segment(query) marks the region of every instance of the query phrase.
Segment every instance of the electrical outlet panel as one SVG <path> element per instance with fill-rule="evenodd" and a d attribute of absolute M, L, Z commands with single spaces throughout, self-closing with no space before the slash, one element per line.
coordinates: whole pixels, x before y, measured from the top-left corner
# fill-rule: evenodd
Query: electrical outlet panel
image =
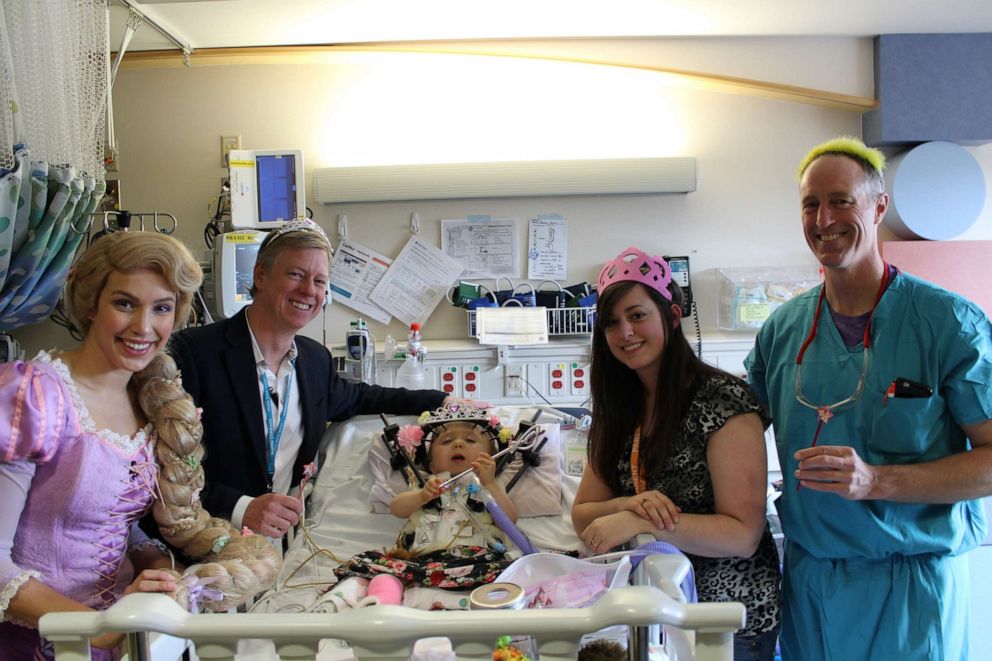
<path fill-rule="evenodd" d="M 546 363 L 528 363 L 526 366 L 525 379 L 526 395 L 535 400 L 539 400 L 543 397 L 547 398 L 547 380 L 548 372 Z"/>
<path fill-rule="evenodd" d="M 504 381 L 503 396 L 509 398 L 525 397 L 524 370 L 524 366 L 517 364 L 511 365 L 509 364 L 504 366 Z"/>
<path fill-rule="evenodd" d="M 461 366 L 447 366 L 443 365 L 438 367 L 439 381 L 437 389 L 442 391 L 449 395 L 457 397 L 462 397 L 462 370 Z"/>
<path fill-rule="evenodd" d="M 583 354 L 577 351 L 574 356 L 558 355 L 528 360 L 513 360 L 501 363 L 491 360 L 491 356 L 439 356 L 440 352 L 429 353 L 425 366 L 424 388 L 438 389 L 450 396 L 469 398 L 498 405 L 532 403 L 546 403 L 550 405 L 579 405 L 588 401 L 590 389 L 588 353 Z M 384 360 L 379 364 L 378 383 L 385 386 L 394 385 L 396 372 L 402 363 L 396 360 Z"/>
<path fill-rule="evenodd" d="M 567 395 L 569 391 L 569 364 L 562 362 L 555 362 L 548 365 L 548 382 L 547 395 L 550 397 L 562 397 Z"/>
<path fill-rule="evenodd" d="M 237 150 L 241 149 L 241 135 L 235 135 L 233 136 L 221 136 L 221 145 L 222 167 L 229 167 L 229 152 L 233 150 Z"/>
<path fill-rule="evenodd" d="M 462 388 L 463 396 L 469 398 L 484 398 L 483 387 L 482 368 L 480 364 L 468 364 L 462 366 Z"/>
<path fill-rule="evenodd" d="M 589 392 L 589 374 L 590 370 L 588 364 L 574 361 L 569 364 L 569 374 L 570 394 L 573 396 L 588 396 Z"/>

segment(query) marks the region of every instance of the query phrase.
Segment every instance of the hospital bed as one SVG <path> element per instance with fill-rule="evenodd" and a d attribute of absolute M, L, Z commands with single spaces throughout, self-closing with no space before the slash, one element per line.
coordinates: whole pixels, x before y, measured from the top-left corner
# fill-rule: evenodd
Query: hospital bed
<path fill-rule="evenodd" d="M 631 659 L 648 659 L 648 647 L 663 624 L 668 634 L 668 658 L 731 661 L 733 632 L 744 625 L 744 606 L 736 603 L 688 604 L 679 586 L 691 568 L 684 555 L 650 555 L 636 568 L 632 585 L 612 589 L 589 607 L 486 611 L 427 611 L 387 604 L 327 613 L 328 587 L 334 582 L 333 567 L 362 550 L 392 547 L 403 522 L 383 511 L 385 497 L 382 443 L 377 436 L 384 424 L 378 417 L 364 416 L 330 427 L 319 455 L 320 470 L 307 503 L 304 524 L 291 542 L 275 589 L 261 596 L 246 614 L 189 614 L 164 595 L 132 594 L 101 613 L 61 613 L 45 615 L 40 624 L 42 634 L 54 643 L 58 661 L 89 659 L 87 638 L 103 631 L 150 632 L 193 641 L 198 658 L 255 661 L 274 659 L 409 659 L 417 640 L 446 636 L 459 660 L 490 659 L 498 635 L 530 636 L 541 661 L 574 659 L 584 636 L 629 626 L 628 648 Z M 570 522 L 570 507 L 580 478 L 563 472 L 564 446 L 574 433 L 571 417 L 550 407 L 541 409 L 538 421 L 547 432 L 539 466 L 530 468 L 509 493 L 521 511 L 518 527 L 542 550 L 583 550 Z M 512 423 L 535 415 L 534 407 L 504 407 L 495 412 Z M 390 422 L 413 422 L 413 418 L 398 417 Z M 160 659 L 152 644 L 151 657 Z"/>

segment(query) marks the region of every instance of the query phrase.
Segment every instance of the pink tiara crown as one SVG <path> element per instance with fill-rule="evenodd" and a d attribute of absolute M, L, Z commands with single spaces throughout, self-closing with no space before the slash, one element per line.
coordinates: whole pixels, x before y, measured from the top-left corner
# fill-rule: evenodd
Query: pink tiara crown
<path fill-rule="evenodd" d="M 613 260 L 605 264 L 600 273 L 598 280 L 598 291 L 600 295 L 611 285 L 618 282 L 631 281 L 643 284 L 657 291 L 668 301 L 672 301 L 672 293 L 668 288 L 672 280 L 671 269 L 668 263 L 662 258 L 648 255 L 635 247 L 629 247 Z"/>

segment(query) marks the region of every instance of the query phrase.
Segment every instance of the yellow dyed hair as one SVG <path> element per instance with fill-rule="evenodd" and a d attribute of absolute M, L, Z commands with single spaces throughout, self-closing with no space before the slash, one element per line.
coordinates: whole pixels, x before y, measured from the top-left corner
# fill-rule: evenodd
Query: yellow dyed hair
<path fill-rule="evenodd" d="M 884 170 L 886 160 L 884 155 L 880 150 L 866 146 L 860 139 L 852 136 L 842 136 L 822 143 L 811 149 L 802 160 L 799 165 L 797 176 L 801 179 L 806 170 L 812 162 L 821 156 L 828 154 L 836 154 L 849 156 L 860 162 L 867 172 L 869 167 L 879 174 Z"/>

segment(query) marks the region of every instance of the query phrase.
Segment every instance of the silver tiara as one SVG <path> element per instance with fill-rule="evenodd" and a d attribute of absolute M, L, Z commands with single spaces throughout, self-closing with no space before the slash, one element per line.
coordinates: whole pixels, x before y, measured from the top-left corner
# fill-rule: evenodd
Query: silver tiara
<path fill-rule="evenodd" d="M 330 248 L 330 242 L 324 230 L 318 224 L 311 220 L 301 218 L 286 222 L 270 233 L 270 242 L 283 235 L 292 232 L 308 232 L 316 234 L 322 238 Z"/>
<path fill-rule="evenodd" d="M 446 423 L 457 422 L 466 422 L 475 424 L 498 431 L 500 427 L 498 423 L 494 426 L 490 424 L 493 417 L 486 409 L 480 408 L 461 402 L 457 402 L 442 406 L 432 411 L 425 411 L 417 420 L 418 424 L 426 431 L 430 431 Z"/>

